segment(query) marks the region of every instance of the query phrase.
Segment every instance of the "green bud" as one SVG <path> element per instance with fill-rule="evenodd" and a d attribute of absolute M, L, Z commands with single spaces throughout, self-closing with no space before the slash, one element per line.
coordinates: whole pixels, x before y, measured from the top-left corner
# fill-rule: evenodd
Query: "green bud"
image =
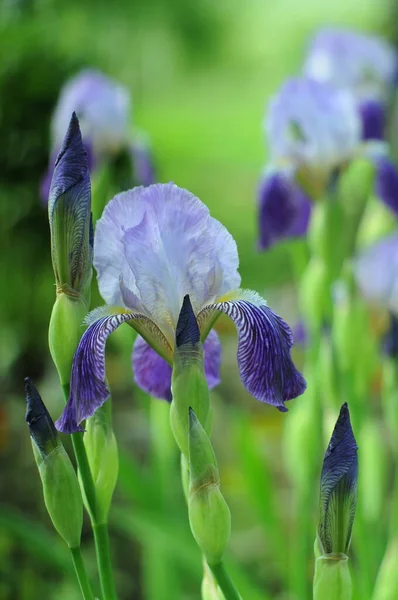
<path fill-rule="evenodd" d="M 389 543 L 381 565 L 378 574 L 372 600 L 396 600 L 398 597 L 398 571 L 397 567 L 398 547 L 398 537 L 394 537 Z"/>
<path fill-rule="evenodd" d="M 193 408 L 200 421 L 208 431 L 210 424 L 210 395 L 204 369 L 203 354 L 203 349 L 200 339 L 199 328 L 188 296 L 185 296 L 177 326 L 173 366 L 172 381 L 171 385 L 173 398 L 170 409 L 170 417 L 171 427 L 177 443 L 182 453 L 188 458 L 189 454 L 188 442 L 189 426 L 189 407 Z"/>
<path fill-rule="evenodd" d="M 111 424 L 111 405 L 109 399 L 104 405 L 97 410 L 93 416 L 86 421 L 86 431 L 84 434 L 84 443 L 94 483 L 96 495 L 96 520 L 98 524 L 106 523 L 112 499 L 113 494 L 117 481 L 119 464 L 117 442 Z M 81 484 L 82 493 L 84 498 L 84 489 Z"/>
<path fill-rule="evenodd" d="M 215 565 L 220 563 L 230 536 L 231 524 L 231 518 L 229 508 L 220 491 L 218 467 L 211 442 L 192 409 L 189 409 L 189 439 L 190 475 L 189 498 L 188 502 L 190 526 L 197 543 L 210 565 Z"/>
<path fill-rule="evenodd" d="M 315 573 L 313 587 L 313 600 L 351 600 L 352 596 L 352 587 L 351 578 L 348 566 L 348 557 L 343 554 L 331 554 L 318 557 L 315 563 Z"/>
<path fill-rule="evenodd" d="M 26 419 L 29 426 L 34 454 L 42 482 L 44 499 L 47 510 L 55 528 L 70 548 L 79 548 L 83 519 L 83 503 L 77 478 L 71 462 L 60 440 L 50 416 L 40 396 L 30 379 L 26 377 L 25 388 L 27 406 Z"/>
<path fill-rule="evenodd" d="M 65 385 L 69 384 L 73 358 L 80 339 L 83 332 L 83 321 L 88 312 L 88 308 L 85 302 L 82 298 L 73 298 L 65 294 L 59 294 L 53 307 L 49 328 L 49 344 L 51 356 L 59 374 L 61 385 Z"/>

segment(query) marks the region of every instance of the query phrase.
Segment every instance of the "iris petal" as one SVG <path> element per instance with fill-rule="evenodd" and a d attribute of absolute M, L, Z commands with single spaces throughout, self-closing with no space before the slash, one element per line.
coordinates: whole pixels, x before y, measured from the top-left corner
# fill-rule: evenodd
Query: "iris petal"
<path fill-rule="evenodd" d="M 395 166 L 388 158 L 383 156 L 376 161 L 376 191 L 379 198 L 396 214 L 398 214 L 398 172 Z"/>
<path fill-rule="evenodd" d="M 169 401 L 172 401 L 171 384 L 172 368 L 158 353 L 154 351 L 150 345 L 146 343 L 142 337 L 138 337 L 134 345 L 132 357 L 132 363 L 134 375 L 134 380 L 139 387 L 152 396 Z M 216 387 L 220 382 L 221 345 L 217 333 L 212 330 L 206 339 L 203 346 L 204 352 L 204 364 L 207 381 L 210 389 Z"/>
<path fill-rule="evenodd" d="M 136 313 L 126 312 L 116 314 L 101 316 L 92 322 L 82 337 L 75 354 L 72 367 L 69 400 L 60 418 L 56 423 L 56 427 L 65 434 L 83 430 L 80 423 L 92 415 L 106 400 L 109 396 L 109 391 L 106 382 L 105 359 L 105 349 L 107 338 L 118 326 L 125 322 L 129 322 L 143 335 L 150 339 L 154 336 L 158 336 L 158 343 L 163 343 L 167 352 L 168 346 L 164 336 L 153 322 L 143 315 Z M 94 318 L 101 313 L 94 311 Z"/>
<path fill-rule="evenodd" d="M 276 407 L 283 412 L 288 411 L 283 402 L 294 398 L 303 393 L 306 387 L 305 380 L 295 367 L 290 356 L 290 350 L 293 344 L 293 338 L 291 330 L 284 320 L 267 307 L 264 300 L 254 292 L 246 290 L 238 293 L 235 299 L 223 301 L 205 307 L 198 316 L 198 322 L 201 328 L 206 326 L 215 311 L 224 313 L 234 321 L 238 331 L 238 349 L 237 354 L 240 376 L 248 392 L 260 401 L 268 403 Z"/>

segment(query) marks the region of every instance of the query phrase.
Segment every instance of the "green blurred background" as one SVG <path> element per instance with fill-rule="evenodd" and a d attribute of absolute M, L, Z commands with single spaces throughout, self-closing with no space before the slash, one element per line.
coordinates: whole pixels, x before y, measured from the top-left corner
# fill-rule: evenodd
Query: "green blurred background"
<path fill-rule="evenodd" d="M 55 292 L 50 256 L 47 215 L 38 195 L 40 180 L 48 165 L 50 117 L 63 81 L 83 67 L 95 66 L 131 88 L 133 99 L 132 130 L 144 130 L 151 140 L 160 182 L 173 181 L 195 193 L 227 227 L 238 242 L 243 286 L 257 290 L 293 325 L 297 318 L 288 246 L 282 244 L 262 255 L 256 252 L 256 186 L 267 156 L 261 128 L 266 100 L 287 76 L 299 71 L 307 40 L 319 25 L 338 24 L 392 36 L 392 4 L 367 0 L 338 0 L 331 2 L 283 0 L 190 0 L 106 1 L 0 0 L 0 271 L 1 275 L 0 318 L 0 600 L 77 599 L 79 595 L 68 552 L 54 532 L 43 505 L 40 485 L 24 418 L 23 378 L 28 374 L 35 381 L 54 418 L 59 416 L 63 402 L 47 345 L 47 329 Z M 152 401 L 133 386 L 130 363 L 132 332 L 126 327 L 115 334 L 109 348 L 108 372 L 114 400 L 114 426 L 121 453 L 120 476 L 110 520 L 112 544 L 121 599 L 170 600 L 199 598 L 202 560 L 190 533 L 179 477 L 178 454 L 170 434 L 166 404 Z M 224 349 L 223 382 L 214 394 L 214 442 L 220 465 L 222 486 L 232 511 L 233 532 L 227 561 L 245 599 L 304 600 L 309 597 L 313 563 L 309 541 L 292 545 L 301 517 L 296 514 L 289 476 L 283 461 L 282 429 L 294 408 L 285 416 L 250 399 L 239 380 L 235 362 L 236 336 L 228 321 L 219 320 Z M 301 586 L 290 585 L 288 571 L 295 555 L 289 556 L 289 546 L 309 557 Z M 90 569 L 95 573 L 95 561 L 88 523 L 84 523 L 84 551 Z M 317 489 L 314 485 L 313 506 L 318 506 Z M 312 520 L 314 533 L 317 514 L 315 507 Z"/>

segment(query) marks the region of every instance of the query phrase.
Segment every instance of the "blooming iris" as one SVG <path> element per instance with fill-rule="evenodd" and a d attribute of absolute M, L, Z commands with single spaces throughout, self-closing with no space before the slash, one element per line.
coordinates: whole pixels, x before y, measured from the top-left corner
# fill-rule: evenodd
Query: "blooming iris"
<path fill-rule="evenodd" d="M 72 369 L 70 398 L 56 427 L 65 432 L 80 430 L 80 423 L 105 402 L 109 394 L 105 381 L 105 345 L 108 336 L 122 323 L 127 322 L 140 334 L 134 346 L 133 359 L 136 381 L 150 393 L 170 400 L 170 368 L 173 364 L 176 328 L 184 297 L 188 294 L 204 342 L 205 368 L 210 385 L 218 383 L 219 341 L 212 328 L 218 316 L 223 312 L 233 320 L 238 330 L 238 364 L 241 377 L 247 390 L 259 400 L 272 404 L 282 411 L 287 411 L 284 402 L 301 394 L 305 388 L 305 381 L 293 364 L 290 355 L 293 338 L 289 326 L 266 305 L 265 301 L 255 292 L 240 289 L 239 262 L 236 244 L 229 232 L 211 216 L 206 206 L 191 193 L 171 183 L 137 188 L 117 195 L 110 201 L 97 225 L 94 246 L 94 264 L 98 274 L 99 290 L 109 307 L 93 311 L 88 320 L 89 326 L 82 338 L 76 352 Z"/>
<path fill-rule="evenodd" d="M 259 208 L 260 248 L 266 249 L 281 239 L 305 235 L 308 227 L 311 206 L 309 197 L 295 182 L 300 181 L 312 196 L 319 196 L 324 190 L 334 170 L 352 158 L 359 145 L 360 139 L 360 121 L 352 96 L 344 91 L 336 90 L 329 85 L 306 78 L 292 78 L 285 83 L 279 92 L 270 102 L 264 126 L 271 155 L 270 165 L 266 170 L 259 188 Z"/>
<path fill-rule="evenodd" d="M 148 185 L 153 182 L 153 171 L 147 144 L 144 139 L 138 138 L 131 141 L 129 131 L 129 124 L 131 113 L 131 98 L 128 90 L 117 82 L 109 78 L 99 71 L 89 69 L 85 69 L 68 81 L 61 90 L 58 102 L 52 118 L 51 131 L 52 153 L 49 170 L 42 182 L 41 196 L 46 200 L 52 175 L 54 161 L 62 142 L 72 112 L 76 112 L 79 118 L 85 145 L 88 155 L 90 172 L 104 160 L 115 159 L 123 152 L 127 152 L 136 181 L 143 185 Z"/>

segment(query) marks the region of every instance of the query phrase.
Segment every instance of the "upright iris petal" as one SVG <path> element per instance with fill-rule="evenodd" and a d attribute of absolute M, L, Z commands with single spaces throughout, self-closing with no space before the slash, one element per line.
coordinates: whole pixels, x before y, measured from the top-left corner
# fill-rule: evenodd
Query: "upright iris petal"
<path fill-rule="evenodd" d="M 344 404 L 341 408 L 339 417 L 336 424 L 324 458 L 321 479 L 321 498 L 320 517 L 318 529 L 318 538 L 323 554 L 347 554 L 350 545 L 352 528 L 354 519 L 357 499 L 357 484 L 358 470 L 357 447 L 350 421 L 348 406 Z"/>
<path fill-rule="evenodd" d="M 307 232 L 311 210 L 311 204 L 308 198 L 291 178 L 290 174 L 281 172 L 266 173 L 260 185 L 259 192 L 259 249 L 266 249 L 284 239 L 305 236 Z"/>
<path fill-rule="evenodd" d="M 318 31 L 310 44 L 304 70 L 306 75 L 320 82 L 326 82 L 340 89 L 350 90 L 360 102 L 371 99 L 382 101 L 387 97 L 397 72 L 397 54 L 393 47 L 381 38 L 344 29 L 325 28 Z"/>
<path fill-rule="evenodd" d="M 238 256 L 235 242 L 226 229 L 212 217 L 204 204 L 189 192 L 172 184 L 159 184 L 119 194 L 109 203 L 97 225 L 94 247 L 94 262 L 101 294 L 110 307 L 89 317 L 91 324 L 81 339 L 73 364 L 70 397 L 65 411 L 57 425 L 63 431 L 72 432 L 105 401 L 109 394 L 105 381 L 105 341 L 116 327 L 125 322 L 135 328 L 142 337 L 169 365 L 173 365 L 176 330 L 182 304 L 187 295 L 199 325 L 205 353 L 206 373 L 209 383 L 218 379 L 219 354 L 215 347 L 214 336 L 206 339 L 220 312 L 227 314 L 235 323 L 239 332 L 238 361 L 243 383 L 255 397 L 285 410 L 283 402 L 300 394 L 305 390 L 305 382 L 292 363 L 290 355 L 292 337 L 288 325 L 267 307 L 265 301 L 257 295 L 239 290 Z M 143 388 L 169 399 L 170 372 L 140 340 L 135 350 L 136 379 Z M 210 357 L 213 363 L 211 369 L 208 363 Z M 122 308 L 111 307 L 117 303 Z"/>

